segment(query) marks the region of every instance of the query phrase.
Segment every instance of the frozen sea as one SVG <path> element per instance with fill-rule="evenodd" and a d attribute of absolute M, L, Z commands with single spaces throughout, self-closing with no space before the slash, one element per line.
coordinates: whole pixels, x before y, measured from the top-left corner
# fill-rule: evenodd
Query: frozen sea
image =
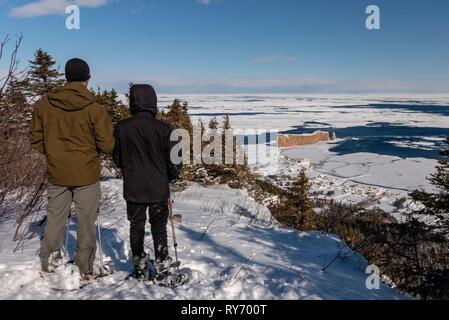
<path fill-rule="evenodd" d="M 329 151 L 341 155 L 364 152 L 407 158 L 419 158 L 438 159 L 438 151 L 445 137 L 449 136 L 449 95 L 382 95 L 376 94 L 340 95 L 271 94 L 208 95 L 161 95 L 160 106 L 167 106 L 175 97 L 188 102 L 194 119 L 201 119 L 206 122 L 213 116 L 220 117 L 228 113 L 234 129 L 276 129 L 283 133 L 309 133 L 317 130 L 334 131 L 340 140 Z"/>

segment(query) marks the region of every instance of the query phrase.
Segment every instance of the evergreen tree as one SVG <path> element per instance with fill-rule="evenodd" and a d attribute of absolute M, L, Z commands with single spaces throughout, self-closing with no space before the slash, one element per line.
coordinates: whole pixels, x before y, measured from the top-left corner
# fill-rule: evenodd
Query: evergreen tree
<path fill-rule="evenodd" d="M 114 128 L 120 121 L 130 117 L 130 112 L 128 108 L 126 108 L 119 98 L 118 93 L 113 89 L 110 91 L 105 90 L 101 91 L 98 87 L 97 92 L 93 92 L 95 95 L 99 104 L 105 107 L 112 121 Z"/>
<path fill-rule="evenodd" d="M 217 117 L 214 117 L 210 120 L 209 125 L 209 129 L 214 130 L 218 129 L 218 122 L 216 118 Z"/>
<path fill-rule="evenodd" d="M 310 190 L 311 186 L 308 178 L 306 174 L 304 169 L 302 169 L 297 178 L 294 180 L 290 189 L 290 193 L 293 195 L 289 203 L 296 208 L 297 212 L 297 216 L 296 223 L 300 226 L 305 224 L 305 222 L 309 222 L 310 218 L 314 216 L 314 206 L 310 198 Z"/>
<path fill-rule="evenodd" d="M 203 119 L 199 119 L 198 121 L 198 125 L 201 129 L 201 136 L 203 136 L 205 132 L 205 126 L 203 121 L 201 120 Z"/>
<path fill-rule="evenodd" d="M 215 139 L 215 137 L 213 136 L 218 128 L 218 122 L 216 118 L 217 117 L 212 117 L 208 125 L 209 130 L 206 134 L 206 140 L 205 145 L 214 143 Z M 211 164 L 209 165 L 205 165 L 206 169 L 210 171 L 216 171 L 217 167 L 217 164 Z M 215 155 L 214 149 L 213 151 L 212 149 L 209 156 L 213 158 Z M 223 159 L 222 158 L 220 161 L 221 165 L 223 161 Z M 214 132 L 211 131 L 216 131 Z"/>
<path fill-rule="evenodd" d="M 190 116 L 188 112 L 188 102 L 184 102 L 182 105 L 179 99 L 175 99 L 171 105 L 167 106 L 167 111 L 163 111 L 159 113 L 157 118 L 167 123 L 176 129 L 184 129 L 188 131 L 192 138 L 193 134 L 193 127 Z"/>
<path fill-rule="evenodd" d="M 227 141 L 226 136 L 226 132 L 231 129 L 229 117 L 230 116 L 226 115 L 223 118 L 221 129 L 222 129 L 222 151 L 224 162 L 226 162 L 226 159 L 227 145 L 232 143 L 232 153 L 233 159 L 232 157 L 233 162 L 232 164 L 228 164 L 224 163 L 224 165 L 231 167 L 234 167 L 236 164 L 236 140 L 233 136 L 231 141 Z"/>
<path fill-rule="evenodd" d="M 110 91 L 106 90 L 101 91 L 101 89 L 97 87 L 97 91 L 91 90 L 92 94 L 94 94 L 96 99 L 99 104 L 105 108 L 109 115 L 111 119 L 114 129 L 119 122 L 131 116 L 128 108 L 126 108 L 119 98 L 117 93 L 114 88 Z M 119 169 L 118 171 L 110 154 L 102 154 L 101 157 L 102 165 L 108 169 L 112 172 L 114 172 L 117 177 L 121 179 L 121 173 Z"/>
<path fill-rule="evenodd" d="M 199 166 L 197 165 L 193 165 L 193 126 L 188 110 L 188 103 L 184 102 L 182 105 L 179 99 L 175 99 L 171 105 L 167 106 L 166 110 L 158 113 L 157 118 L 158 119 L 168 124 L 175 129 L 182 129 L 186 130 L 189 134 L 190 138 L 190 160 L 191 164 L 183 164 L 181 174 L 181 178 L 188 180 L 195 180 Z"/>
<path fill-rule="evenodd" d="M 129 93 L 132 86 L 134 86 L 134 83 L 130 82 L 129 81 L 128 87 L 128 91 L 129 92 L 125 93 L 126 100 L 127 98 L 128 106 L 130 103 L 130 93 Z"/>
<path fill-rule="evenodd" d="M 231 128 L 229 115 L 225 115 L 223 118 L 222 127 L 224 132 L 226 130 L 230 130 L 233 128 Z"/>
<path fill-rule="evenodd" d="M 237 188 L 244 184 L 250 173 L 246 160 L 244 165 L 214 165 L 216 164 L 208 165 L 183 165 L 181 176 L 183 179 L 193 181 L 200 181 L 208 183 L 206 180 L 215 183 L 227 184 Z M 167 107 L 166 110 L 159 113 L 157 118 L 169 124 L 176 129 L 180 128 L 188 131 L 191 139 L 190 150 L 191 161 L 193 161 L 193 127 L 190 115 L 187 101 L 181 104 L 180 100 L 175 99 L 172 104 Z M 200 119 L 198 124 L 202 137 L 205 133 L 206 125 Z M 208 126 L 218 129 L 218 122 L 215 117 Z M 233 154 L 235 160 L 236 158 L 236 150 L 235 137 L 234 141 Z M 222 124 L 230 128 L 229 119 Z M 207 142 L 202 141 L 202 149 L 206 146 Z"/>
<path fill-rule="evenodd" d="M 449 239 L 449 148 L 441 151 L 442 158 L 437 164 L 436 171 L 429 179 L 430 183 L 438 189 L 438 193 L 430 193 L 423 191 L 414 191 L 411 195 L 414 200 L 423 204 L 424 208 L 418 211 L 414 212 L 414 214 L 423 218 L 426 219 L 427 224 L 432 231 L 441 235 L 446 239 Z M 449 147 L 449 137 L 446 141 Z"/>
<path fill-rule="evenodd" d="M 8 99 L 8 103 L 19 104 L 26 104 L 27 100 L 25 95 L 24 92 L 25 88 L 24 87 L 24 81 L 18 79 L 14 76 L 12 76 L 7 86 L 5 93 L 6 98 Z"/>
<path fill-rule="evenodd" d="M 308 178 L 304 169 L 303 169 L 293 182 L 286 195 L 274 209 L 276 219 L 283 225 L 297 229 L 306 231 L 311 230 L 316 227 L 316 215 L 314 211 L 314 206 L 312 201 L 310 198 L 310 183 Z"/>
<path fill-rule="evenodd" d="M 40 97 L 49 92 L 55 88 L 62 85 L 64 81 L 61 77 L 62 75 L 55 67 L 56 62 L 53 59 L 48 53 L 41 49 L 38 49 L 34 55 L 34 59 L 30 61 L 30 69 L 29 76 L 26 82 L 22 83 L 22 86 L 28 87 L 27 94 L 32 97 Z"/>

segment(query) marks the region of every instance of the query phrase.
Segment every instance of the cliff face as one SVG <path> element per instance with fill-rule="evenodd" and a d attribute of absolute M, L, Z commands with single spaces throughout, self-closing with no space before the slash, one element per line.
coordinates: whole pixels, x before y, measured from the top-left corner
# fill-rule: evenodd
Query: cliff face
<path fill-rule="evenodd" d="M 329 133 L 330 132 L 318 131 L 311 134 L 297 134 L 283 135 L 279 135 L 278 140 L 278 147 L 282 148 L 300 146 L 314 144 L 324 141 L 329 141 L 333 139 L 331 137 Z"/>

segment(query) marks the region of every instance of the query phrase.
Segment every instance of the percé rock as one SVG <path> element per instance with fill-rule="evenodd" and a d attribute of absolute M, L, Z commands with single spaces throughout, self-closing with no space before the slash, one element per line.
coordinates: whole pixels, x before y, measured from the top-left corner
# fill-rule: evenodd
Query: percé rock
<path fill-rule="evenodd" d="M 278 147 L 282 148 L 309 145 L 337 139 L 335 133 L 331 134 L 328 132 L 321 131 L 317 131 L 311 134 L 296 134 L 278 135 Z"/>

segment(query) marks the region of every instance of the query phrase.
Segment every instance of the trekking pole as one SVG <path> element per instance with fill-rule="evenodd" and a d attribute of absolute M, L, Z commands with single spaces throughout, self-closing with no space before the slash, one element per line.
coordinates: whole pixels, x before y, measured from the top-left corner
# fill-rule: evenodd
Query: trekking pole
<path fill-rule="evenodd" d="M 171 223 L 172 231 L 174 246 L 175 254 L 175 258 L 176 262 L 175 265 L 179 272 L 180 261 L 179 263 L 177 248 L 178 246 L 176 236 L 174 219 L 173 218 L 173 199 L 172 194 L 170 191 L 169 206 L 169 212 Z"/>
<path fill-rule="evenodd" d="M 104 274 L 103 273 L 103 252 L 102 243 L 101 232 L 101 228 L 100 223 L 101 225 L 100 215 L 98 214 L 97 220 L 98 236 L 99 246 L 100 264 L 100 275 Z"/>

